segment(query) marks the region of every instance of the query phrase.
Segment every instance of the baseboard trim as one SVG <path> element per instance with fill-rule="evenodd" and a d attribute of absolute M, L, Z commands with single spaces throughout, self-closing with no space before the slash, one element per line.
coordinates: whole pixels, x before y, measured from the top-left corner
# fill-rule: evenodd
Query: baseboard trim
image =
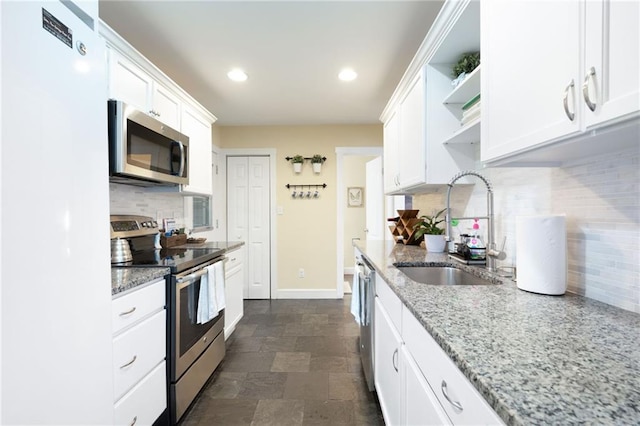
<path fill-rule="evenodd" d="M 338 299 L 337 293 L 336 289 L 284 289 L 282 290 L 278 290 L 277 295 L 278 299 Z"/>

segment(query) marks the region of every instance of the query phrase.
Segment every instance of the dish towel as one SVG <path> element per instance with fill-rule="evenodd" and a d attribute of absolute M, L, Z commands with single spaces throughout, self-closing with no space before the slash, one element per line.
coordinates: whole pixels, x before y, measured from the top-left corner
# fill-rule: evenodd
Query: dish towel
<path fill-rule="evenodd" d="M 210 321 L 216 316 L 211 317 L 209 313 L 211 310 L 210 303 L 211 299 L 209 296 L 210 290 L 214 290 L 210 284 L 213 280 L 209 277 L 210 273 L 208 267 L 207 272 L 200 277 L 200 292 L 198 295 L 198 311 L 197 324 L 203 324 Z M 211 291 L 211 294 L 215 295 L 215 291 Z M 215 296 L 213 301 L 215 302 Z M 213 275 L 210 276 L 213 278 Z"/>
<path fill-rule="evenodd" d="M 200 289 L 198 303 L 198 307 L 197 324 L 203 324 L 216 317 L 219 311 L 217 304 L 217 297 L 216 292 L 214 264 L 206 267 L 206 273 L 201 276 L 200 281 Z"/>
<path fill-rule="evenodd" d="M 217 310 L 216 315 L 222 310 L 226 308 L 225 291 L 225 277 L 224 262 L 220 261 L 211 266 L 213 267 L 214 280 Z M 211 274 L 210 277 L 211 280 Z"/>
<path fill-rule="evenodd" d="M 353 275 L 352 293 L 351 306 L 350 305 L 351 312 L 354 317 L 356 322 L 359 324 L 361 323 L 360 312 L 360 297 L 359 278 L 359 274 L 357 266 Z"/>

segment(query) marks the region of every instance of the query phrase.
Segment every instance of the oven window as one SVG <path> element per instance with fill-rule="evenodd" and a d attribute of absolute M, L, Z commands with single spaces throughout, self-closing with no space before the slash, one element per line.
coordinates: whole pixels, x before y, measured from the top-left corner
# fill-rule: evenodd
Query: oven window
<path fill-rule="evenodd" d="M 215 318 L 204 324 L 197 324 L 198 299 L 200 288 L 200 280 L 196 280 L 192 284 L 180 289 L 180 312 L 179 327 L 180 345 L 179 352 L 181 357 L 185 353 L 212 328 L 215 322 Z"/>

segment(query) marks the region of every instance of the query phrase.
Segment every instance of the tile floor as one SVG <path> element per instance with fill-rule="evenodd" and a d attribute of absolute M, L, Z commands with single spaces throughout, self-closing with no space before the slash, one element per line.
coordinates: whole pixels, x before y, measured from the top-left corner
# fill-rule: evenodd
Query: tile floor
<path fill-rule="evenodd" d="M 358 328 L 349 311 L 350 295 L 346 295 L 344 300 L 259 300 L 245 301 L 243 318 L 227 342 L 227 352 L 225 358 L 181 422 L 181 426 L 216 425 L 384 425 L 377 399 L 367 390 L 358 353 Z"/>

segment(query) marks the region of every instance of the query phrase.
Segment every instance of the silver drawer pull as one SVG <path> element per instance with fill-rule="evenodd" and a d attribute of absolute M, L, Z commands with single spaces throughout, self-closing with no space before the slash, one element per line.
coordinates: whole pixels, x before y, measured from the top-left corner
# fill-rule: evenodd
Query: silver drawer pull
<path fill-rule="evenodd" d="M 129 310 L 125 312 L 122 312 L 118 315 L 120 316 L 124 316 L 128 315 L 132 313 L 136 310 L 136 307 L 134 307 Z"/>
<path fill-rule="evenodd" d="M 137 420 L 137 416 L 135 416 L 130 424 L 130 426 L 134 426 L 136 424 Z"/>
<path fill-rule="evenodd" d="M 589 71 L 585 77 L 582 88 L 583 88 L 583 96 L 584 100 L 588 107 L 592 112 L 596 110 L 596 103 L 592 102 L 589 93 L 589 84 L 591 80 L 595 78 L 596 71 L 594 67 L 591 67 Z"/>
<path fill-rule="evenodd" d="M 392 361 L 393 367 L 397 373 L 399 371 L 397 365 L 398 349 L 396 348 L 392 356 Z"/>
<path fill-rule="evenodd" d="M 137 358 L 137 355 L 134 355 L 133 359 L 129 362 L 121 366 L 120 365 L 120 370 L 121 369 L 125 368 L 129 366 L 135 362 Z"/>
<path fill-rule="evenodd" d="M 442 392 L 446 400 L 455 408 L 460 411 L 464 411 L 462 406 L 459 402 L 451 400 L 447 392 L 447 385 L 445 380 L 442 380 L 441 387 Z"/>
<path fill-rule="evenodd" d="M 572 121 L 573 121 L 575 117 L 575 113 L 570 111 L 569 106 L 569 95 L 575 84 L 574 85 L 574 80 L 572 79 L 565 89 L 563 97 L 563 105 L 565 113 L 571 122 Z"/>

